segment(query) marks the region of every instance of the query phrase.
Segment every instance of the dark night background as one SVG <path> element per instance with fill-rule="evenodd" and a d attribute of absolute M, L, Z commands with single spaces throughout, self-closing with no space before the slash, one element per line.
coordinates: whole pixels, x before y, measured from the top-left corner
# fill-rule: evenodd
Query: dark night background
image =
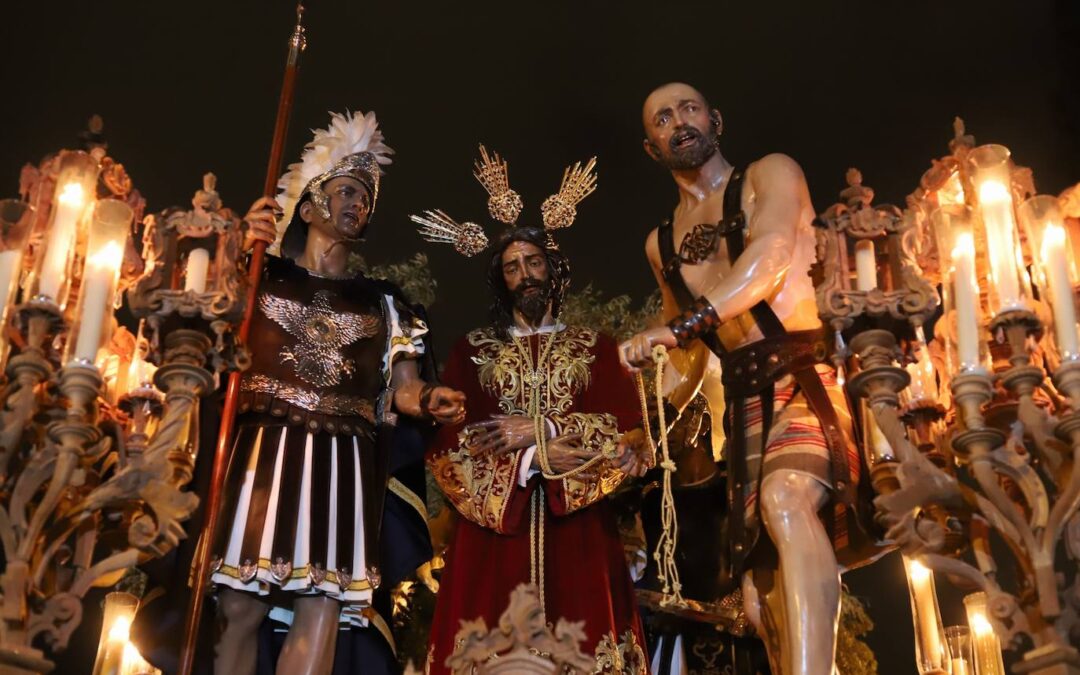
<path fill-rule="evenodd" d="M 738 165 L 779 150 L 802 164 L 819 212 L 835 201 L 847 167 L 858 166 L 880 201 L 902 203 L 932 159 L 946 152 L 954 115 L 961 115 L 978 141 L 1006 143 L 1019 163 L 1032 167 L 1040 192 L 1056 193 L 1080 179 L 1080 4 L 1069 0 L 870 3 L 852 2 L 720 2 L 374 3 L 310 0 L 308 35 L 286 160 L 295 161 L 312 128 L 327 124 L 327 110 L 374 109 L 395 151 L 365 251 L 371 263 L 391 262 L 428 250 L 440 297 L 430 312 L 443 353 L 453 337 L 485 321 L 484 264 L 420 242 L 406 216 L 425 208 L 439 207 L 459 219 L 487 223 L 485 194 L 470 173 L 480 140 L 509 160 L 511 182 L 527 202 L 522 221 L 539 221 L 539 202 L 557 189 L 563 166 L 594 154 L 599 157 L 599 191 L 580 206 L 578 223 L 559 239 L 573 262 L 577 289 L 590 282 L 609 295 L 645 296 L 655 286 L 641 250 L 647 230 L 667 215 L 675 200 L 673 184 L 641 151 L 640 105 L 652 86 L 682 79 L 700 88 L 724 114 L 723 153 Z M 4 90 L 0 111 L 0 193 L 15 195 L 21 165 L 74 142 L 91 113 L 103 114 L 112 155 L 125 164 L 152 212 L 188 203 L 204 172 L 214 171 L 225 203 L 242 213 L 262 187 L 292 9 L 289 2 L 189 2 L 8 2 L 0 21 Z M 846 578 L 878 625 L 869 638 L 884 675 L 914 672 L 909 609 L 899 561 L 895 556 Z M 962 608 L 942 589 L 946 624 L 962 621 Z"/>

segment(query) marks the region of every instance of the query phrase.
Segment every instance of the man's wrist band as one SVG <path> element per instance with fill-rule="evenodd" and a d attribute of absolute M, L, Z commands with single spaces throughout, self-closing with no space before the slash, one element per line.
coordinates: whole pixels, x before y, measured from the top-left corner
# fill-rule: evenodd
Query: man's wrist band
<path fill-rule="evenodd" d="M 668 325 L 675 337 L 679 347 L 685 347 L 690 341 L 715 330 L 720 326 L 721 322 L 715 309 L 703 295 L 695 303 L 689 311 L 685 312 L 679 317 L 671 321 Z"/>

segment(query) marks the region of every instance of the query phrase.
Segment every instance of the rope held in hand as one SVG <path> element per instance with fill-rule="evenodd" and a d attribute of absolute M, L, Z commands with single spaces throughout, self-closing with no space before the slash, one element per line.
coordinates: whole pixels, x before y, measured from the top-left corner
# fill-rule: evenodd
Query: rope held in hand
<path fill-rule="evenodd" d="M 662 345 L 655 345 L 652 354 L 655 365 L 655 390 L 658 418 L 658 430 L 660 455 L 658 464 L 663 470 L 663 483 L 661 509 L 662 530 L 660 538 L 653 556 L 658 565 L 658 575 L 662 585 L 663 598 L 660 606 L 686 607 L 686 603 L 681 594 L 681 585 L 675 559 L 678 534 L 677 515 L 672 494 L 672 476 L 676 467 L 670 455 L 662 388 L 664 365 L 669 359 L 666 348 Z M 658 451 L 651 432 L 644 380 L 639 372 L 636 376 L 646 437 L 655 457 Z"/>

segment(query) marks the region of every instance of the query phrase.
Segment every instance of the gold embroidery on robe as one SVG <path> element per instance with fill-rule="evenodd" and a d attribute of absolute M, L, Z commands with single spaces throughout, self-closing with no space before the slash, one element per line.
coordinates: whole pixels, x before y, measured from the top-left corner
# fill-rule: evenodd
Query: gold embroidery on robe
<path fill-rule="evenodd" d="M 517 461 L 521 451 L 495 456 L 488 454 L 478 458 L 473 456 L 467 448 L 472 444 L 471 437 L 481 430 L 474 429 L 460 432 L 458 449 L 434 457 L 430 460 L 431 468 L 447 497 L 461 514 L 473 522 L 500 532 L 504 513 L 509 504 L 509 498 L 517 479 Z"/>
<path fill-rule="evenodd" d="M 581 442 L 584 448 L 590 451 L 611 456 L 615 453 L 619 436 L 617 419 L 611 414 L 594 414 L 573 413 L 565 415 L 555 414 L 548 416 L 556 428 L 556 436 L 572 434 L 581 436 Z M 583 481 L 573 477 L 562 478 L 567 512 L 572 512 L 588 506 L 614 491 L 625 478 L 625 474 L 608 462 L 603 462 L 599 478 L 595 480 Z"/>
<path fill-rule="evenodd" d="M 542 334 L 538 338 L 541 352 L 548 340 L 554 339 L 546 364 L 542 364 L 540 392 L 542 410 L 564 412 L 572 405 L 574 396 L 589 386 L 591 378 L 591 365 L 596 358 L 589 350 L 596 345 L 598 334 L 589 328 L 568 327 L 560 331 Z M 499 339 L 492 328 L 482 328 L 468 334 L 469 344 L 479 349 L 473 360 L 478 367 L 478 379 L 488 393 L 498 398 L 500 410 L 505 414 L 526 414 L 531 387 L 527 387 L 537 356 L 531 353 L 532 363 L 526 361 L 519 347 L 513 342 Z"/>

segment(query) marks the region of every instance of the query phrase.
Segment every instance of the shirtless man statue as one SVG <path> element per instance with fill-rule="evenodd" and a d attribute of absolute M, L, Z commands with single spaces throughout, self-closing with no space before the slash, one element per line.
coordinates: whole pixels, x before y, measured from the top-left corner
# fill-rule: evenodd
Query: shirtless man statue
<path fill-rule="evenodd" d="M 840 599 L 838 553 L 848 549 L 835 533 L 849 534 L 850 528 L 831 527 L 849 519 L 860 459 L 850 439 L 850 414 L 834 372 L 825 364 L 826 342 L 809 273 L 816 252 L 811 223 L 815 215 L 802 171 L 796 162 L 783 154 L 770 154 L 739 170 L 719 152 L 722 117 L 695 88 L 680 82 L 657 87 L 646 99 L 643 110 L 645 152 L 671 173 L 680 194 L 671 222 L 649 232 L 645 251 L 661 289 L 666 325 L 644 331 L 620 345 L 624 364 L 633 370 L 648 366 L 655 346 L 688 348 L 698 339 L 720 358 L 724 401 L 709 401 L 715 411 L 726 402 L 724 455 L 728 474 L 730 574 L 741 583 L 746 614 L 766 643 L 774 673 L 786 675 L 827 675 L 832 674 Z M 759 522 L 769 536 L 758 541 Z"/>

